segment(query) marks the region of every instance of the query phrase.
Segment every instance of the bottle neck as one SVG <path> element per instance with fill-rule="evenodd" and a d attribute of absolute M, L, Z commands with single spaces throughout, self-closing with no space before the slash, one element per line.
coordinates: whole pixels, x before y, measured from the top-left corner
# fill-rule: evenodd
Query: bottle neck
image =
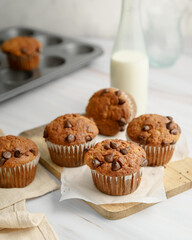
<path fill-rule="evenodd" d="M 141 26 L 140 11 L 140 0 L 122 0 L 122 8 L 120 21 L 118 30 L 113 50 L 113 52 L 119 50 L 128 49 L 132 49 L 141 51 L 145 52 L 145 47 L 142 28 Z"/>
<path fill-rule="evenodd" d="M 139 15 L 140 4 L 140 0 L 122 0 L 122 15 L 123 13 L 126 14 L 128 12 L 133 12 L 131 11 L 138 12 Z"/>
<path fill-rule="evenodd" d="M 122 8 L 121 15 L 120 26 L 125 26 L 130 29 L 133 27 L 135 27 L 141 29 L 140 12 L 140 0 L 122 0 Z"/>

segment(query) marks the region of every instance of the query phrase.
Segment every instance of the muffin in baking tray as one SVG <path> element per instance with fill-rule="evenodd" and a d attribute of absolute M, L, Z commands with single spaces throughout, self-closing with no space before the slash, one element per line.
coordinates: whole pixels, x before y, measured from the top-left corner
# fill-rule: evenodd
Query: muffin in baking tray
<path fill-rule="evenodd" d="M 129 124 L 127 130 L 127 134 L 128 140 L 130 139 L 135 142 L 139 143 L 145 150 L 147 155 L 148 165 L 153 166 L 158 166 L 166 164 L 170 161 L 174 151 L 176 143 L 180 136 L 181 130 L 178 124 L 174 122 L 172 117 L 168 116 L 163 116 L 155 114 L 144 114 L 132 120 Z"/>
<path fill-rule="evenodd" d="M 38 67 L 39 63 L 39 58 L 42 46 L 41 47 L 41 43 L 34 38 L 26 36 L 19 36 L 8 40 L 1 45 L 1 48 L 3 52 L 7 54 L 7 58 L 10 68 L 14 69 L 15 70 L 25 70 L 27 71 L 32 70 Z"/>
<path fill-rule="evenodd" d="M 95 144 L 95 138 L 98 134 L 98 129 L 95 123 L 91 120 L 79 114 L 67 114 L 57 118 L 50 123 L 45 127 L 44 133 L 44 137 L 48 146 L 51 158 L 53 162 L 60 166 L 69 167 L 76 167 L 80 166 L 84 164 L 84 154 L 89 148 Z"/>
<path fill-rule="evenodd" d="M 39 160 L 39 153 L 36 144 L 32 141 L 24 137 L 18 137 L 10 135 L 6 136 L 0 137 L 0 188 L 19 188 L 24 187 L 31 183 L 35 177 L 37 165 Z"/>
<path fill-rule="evenodd" d="M 136 105 L 134 99 L 127 93 L 123 91 L 119 90 L 115 88 L 107 88 L 98 91 L 91 97 L 88 104 L 86 108 L 86 117 L 92 117 L 96 123 L 98 127 L 101 134 L 108 136 L 112 136 L 116 135 L 119 131 L 123 131 L 128 122 L 130 122 L 136 114 Z"/>
<path fill-rule="evenodd" d="M 124 195 L 129 194 L 135 191 L 138 187 L 140 183 L 142 175 L 142 171 L 141 167 L 147 165 L 146 154 L 143 148 L 141 148 L 138 144 L 128 141 L 121 140 L 115 139 L 107 139 L 98 143 L 88 151 L 85 155 L 85 163 L 90 167 L 92 175 L 93 180 L 96 187 L 102 192 L 111 195 Z"/>

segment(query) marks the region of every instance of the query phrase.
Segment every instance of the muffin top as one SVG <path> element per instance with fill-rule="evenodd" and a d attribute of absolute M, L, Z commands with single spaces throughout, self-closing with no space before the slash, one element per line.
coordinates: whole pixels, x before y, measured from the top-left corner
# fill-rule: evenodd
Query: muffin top
<path fill-rule="evenodd" d="M 94 121 L 91 120 L 86 117 L 82 116 L 79 114 L 67 114 L 57 118 L 50 123 L 45 127 L 44 134 L 44 138 L 49 141 L 55 144 L 71 146 L 74 145 L 84 144 L 87 142 L 91 141 L 98 133 L 98 129 Z"/>
<path fill-rule="evenodd" d="M 144 114 L 134 119 L 130 122 L 128 127 L 127 130 L 127 134 L 130 139 L 135 142 L 142 144 L 156 146 L 166 146 L 171 145 L 176 143 L 179 138 L 181 131 L 180 127 L 174 122 L 172 117 L 168 116 L 167 117 L 155 114 Z"/>
<path fill-rule="evenodd" d="M 92 169 L 101 174 L 109 176 L 123 176 L 130 175 L 138 171 L 141 166 L 147 166 L 146 154 L 143 148 L 142 148 L 137 144 L 130 141 L 127 141 L 115 139 L 107 139 L 98 143 L 88 151 L 85 155 L 85 163 Z"/>
<path fill-rule="evenodd" d="M 13 168 L 13 167 L 22 165 L 33 160 L 37 157 L 38 153 L 38 149 L 36 144 L 32 141 L 31 140 L 21 136 L 17 137 L 16 136 L 8 135 L 9 136 L 4 136 L 0 137 L 0 167 L 9 167 Z"/>
<path fill-rule="evenodd" d="M 125 125 L 135 116 L 136 112 L 136 105 L 134 99 L 128 94 L 122 91 L 115 88 L 108 88 L 97 91 L 93 95 L 90 99 L 88 104 L 86 108 L 86 116 L 88 117 L 92 117 L 96 123 L 98 127 L 101 134 L 109 136 L 113 136 L 119 132 L 119 131 L 123 131 L 125 129 Z"/>
<path fill-rule="evenodd" d="M 16 56 L 24 56 L 29 55 L 27 56 L 35 55 L 39 54 L 41 50 L 42 46 L 41 43 L 34 38 L 26 36 L 19 36 L 8 40 L 1 45 L 1 47 L 2 51 L 8 54 L 12 54 Z"/>

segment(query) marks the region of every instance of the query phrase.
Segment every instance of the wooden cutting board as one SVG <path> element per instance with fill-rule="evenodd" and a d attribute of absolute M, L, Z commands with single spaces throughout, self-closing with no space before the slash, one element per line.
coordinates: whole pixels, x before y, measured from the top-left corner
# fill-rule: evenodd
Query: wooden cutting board
<path fill-rule="evenodd" d="M 166 166 L 164 176 L 164 184 L 166 192 L 167 198 L 169 198 L 185 191 L 192 188 L 192 158 L 186 158 L 186 159 L 170 163 Z M 94 205 L 96 204 L 87 202 L 90 206 L 103 216 L 108 219 L 114 220 L 123 218 L 149 207 L 155 204 L 137 203 L 115 204 Z M 59 180 L 62 172 L 62 167 L 58 166 L 52 162 L 49 156 L 48 150 L 44 140 L 42 137 L 43 136 L 44 126 L 43 126 L 23 132 L 19 135 L 32 139 L 39 147 L 41 153 L 41 157 L 40 162 L 45 167 L 54 175 L 55 175 Z"/>

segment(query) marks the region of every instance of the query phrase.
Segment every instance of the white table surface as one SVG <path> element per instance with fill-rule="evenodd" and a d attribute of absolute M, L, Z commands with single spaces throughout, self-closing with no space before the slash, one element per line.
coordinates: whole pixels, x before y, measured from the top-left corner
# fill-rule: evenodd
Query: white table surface
<path fill-rule="evenodd" d="M 70 200 L 59 202 L 60 196 L 59 190 L 41 197 L 27 201 L 27 209 L 32 212 L 43 212 L 46 216 L 58 235 L 59 239 L 83 240 L 114 239 L 146 239 L 172 239 L 176 240 L 187 239 L 192 239 L 192 190 L 187 191 L 164 202 L 158 204 L 121 220 L 111 221 L 102 217 L 84 202 L 80 200 Z M 109 63 L 112 41 L 93 39 L 87 39 L 86 41 L 94 42 L 101 45 L 105 51 L 104 55 L 96 60 L 87 67 L 75 73 L 52 82 L 0 104 L 0 127 L 8 134 L 18 134 L 22 131 L 44 124 L 65 113 L 69 113 L 84 112 L 88 100 L 93 93 L 101 88 L 109 87 Z M 192 140 L 192 56 L 183 55 L 173 67 L 161 69 L 150 69 L 148 112 L 173 116 L 176 121 L 180 124 L 182 131 L 187 137 L 190 148 L 190 156 L 192 156 L 192 150 L 191 146 Z"/>

